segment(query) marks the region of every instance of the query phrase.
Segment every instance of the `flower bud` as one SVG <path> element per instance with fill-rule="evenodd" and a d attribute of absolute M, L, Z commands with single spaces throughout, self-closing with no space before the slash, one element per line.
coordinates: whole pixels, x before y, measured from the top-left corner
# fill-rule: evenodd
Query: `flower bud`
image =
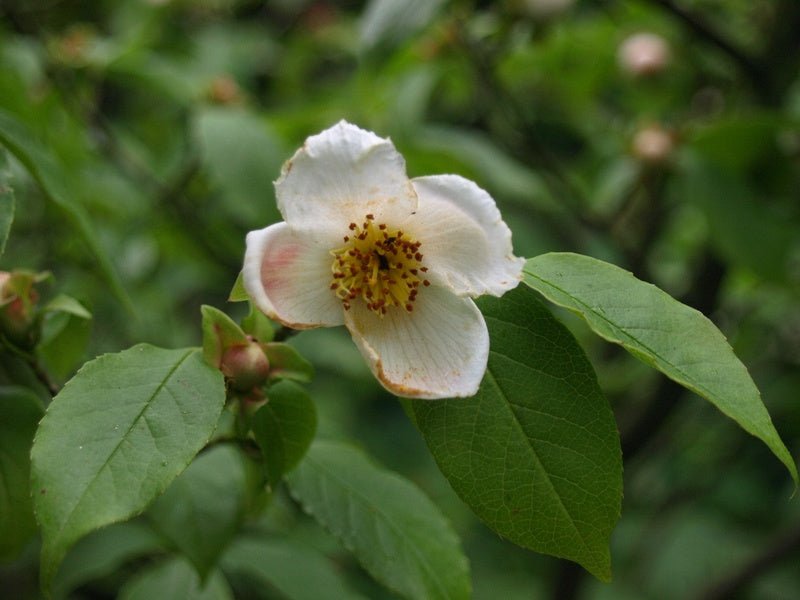
<path fill-rule="evenodd" d="M 216 104 L 227 105 L 238 104 L 242 99 L 242 93 L 236 81 L 231 77 L 227 75 L 220 75 L 213 79 L 209 87 L 207 94 L 210 100 Z"/>
<path fill-rule="evenodd" d="M 39 294 L 33 286 L 45 276 L 26 271 L 15 271 L 11 273 L 0 271 L 0 330 L 14 343 L 27 350 L 32 349 L 38 340 L 39 334 L 37 324 L 37 316 L 36 305 L 39 299 Z"/>
<path fill-rule="evenodd" d="M 267 356 L 259 344 L 254 341 L 247 344 L 235 345 L 227 349 L 223 354 L 220 367 L 223 373 L 229 381 L 232 388 L 239 392 L 248 392 L 262 385 L 267 381 L 270 366 Z"/>
<path fill-rule="evenodd" d="M 53 40 L 48 46 L 54 60 L 61 63 L 74 67 L 78 67 L 85 66 L 90 57 L 92 46 L 97 43 L 96 34 L 95 30 L 91 26 L 84 24 L 78 24 L 72 26 L 60 37 Z"/>
<path fill-rule="evenodd" d="M 631 35 L 622 42 L 618 49 L 617 57 L 621 70 L 635 77 L 643 77 L 655 75 L 665 70 L 670 61 L 670 49 L 665 39 L 657 34 L 644 32 Z"/>
<path fill-rule="evenodd" d="M 675 142 L 672 134 L 668 131 L 658 125 L 649 125 L 639 130 L 634 136 L 632 143 L 632 153 L 639 161 L 651 165 L 663 165 L 669 161 L 674 150 Z"/>

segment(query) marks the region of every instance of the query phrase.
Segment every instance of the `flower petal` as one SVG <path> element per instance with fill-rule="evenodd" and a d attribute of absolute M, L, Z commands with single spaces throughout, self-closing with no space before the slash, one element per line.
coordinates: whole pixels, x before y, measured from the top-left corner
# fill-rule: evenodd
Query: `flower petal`
<path fill-rule="evenodd" d="M 257 307 L 271 318 L 295 329 L 342 325 L 343 321 L 343 310 L 341 301 L 337 299 L 330 289 L 332 258 L 327 247 L 314 243 L 313 239 L 295 234 L 286 223 L 281 222 L 260 230 L 251 232 L 247 235 L 243 274 L 243 285 Z"/>
<path fill-rule="evenodd" d="M 338 236 L 346 234 L 349 223 L 362 221 L 367 214 L 372 214 L 381 222 L 396 222 L 405 218 L 416 209 L 416 196 L 405 170 L 405 162 L 391 141 L 343 121 L 317 135 L 309 137 L 301 149 L 284 165 L 281 176 L 275 184 L 279 210 L 286 220 L 296 231 L 333 232 Z"/>
<path fill-rule="evenodd" d="M 432 286 L 422 290 L 417 298 L 412 314 L 398 308 L 391 309 L 381 318 L 360 302 L 354 303 L 351 309 L 345 312 L 345 323 L 358 347 L 376 376 L 386 389 L 399 396 L 430 399 L 470 396 L 476 394 L 487 365 L 489 342 L 487 327 L 481 313 L 470 299 L 458 297 L 448 290 Z"/>
<path fill-rule="evenodd" d="M 412 183 L 418 195 L 419 205 L 416 214 L 409 219 L 406 226 L 422 244 L 421 251 L 424 255 L 424 263 L 429 269 L 428 278 L 432 281 L 448 287 L 459 295 L 477 296 L 485 294 L 499 296 L 519 284 L 524 259 L 513 256 L 510 230 L 503 220 L 492 197 L 474 183 L 458 175 L 440 175 L 412 179 Z"/>

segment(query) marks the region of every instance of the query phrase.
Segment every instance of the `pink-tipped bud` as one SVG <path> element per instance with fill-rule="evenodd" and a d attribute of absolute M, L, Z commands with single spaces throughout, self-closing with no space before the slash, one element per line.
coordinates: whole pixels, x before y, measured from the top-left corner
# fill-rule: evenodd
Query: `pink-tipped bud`
<path fill-rule="evenodd" d="M 267 381 L 270 366 L 267 356 L 259 344 L 254 341 L 247 344 L 236 345 L 229 348 L 223 354 L 220 367 L 223 373 L 229 381 L 232 388 L 239 392 L 248 392 L 263 385 Z"/>
<path fill-rule="evenodd" d="M 642 162 L 652 165 L 662 165 L 666 163 L 671 159 L 675 146 L 675 142 L 673 134 L 658 125 L 649 125 L 639 130 L 634 136 L 632 143 L 632 152 L 635 157 Z"/>
<path fill-rule="evenodd" d="M 620 67 L 623 71 L 635 77 L 643 77 L 655 75 L 664 71 L 670 63 L 671 54 L 669 46 L 664 38 L 659 35 L 652 33 L 643 32 L 632 35 L 625 39 L 619 47 L 617 56 Z"/>
<path fill-rule="evenodd" d="M 33 285 L 41 280 L 41 276 L 27 271 L 15 271 L 11 273 L 0 271 L 0 330 L 13 342 L 23 348 L 30 349 L 34 347 L 39 337 L 37 322 L 37 304 L 39 300 L 39 294 Z"/>

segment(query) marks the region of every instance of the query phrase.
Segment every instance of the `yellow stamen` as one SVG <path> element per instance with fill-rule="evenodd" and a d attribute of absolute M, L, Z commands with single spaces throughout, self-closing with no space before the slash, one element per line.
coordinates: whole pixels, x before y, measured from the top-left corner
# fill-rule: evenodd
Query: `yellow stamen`
<path fill-rule="evenodd" d="M 349 310 L 352 300 L 361 297 L 369 309 L 381 316 L 391 307 L 399 307 L 411 313 L 421 284 L 427 287 L 430 282 L 419 277 L 420 271 L 427 272 L 427 268 L 422 265 L 423 255 L 420 251 L 421 243 L 411 238 L 403 231 L 390 229 L 386 224 L 375 224 L 373 214 L 367 214 L 362 224 L 350 223 L 349 228 L 352 234 L 343 237 L 345 245 L 330 252 L 334 258 L 331 268 L 333 278 L 330 287 L 342 302 L 345 310 Z"/>

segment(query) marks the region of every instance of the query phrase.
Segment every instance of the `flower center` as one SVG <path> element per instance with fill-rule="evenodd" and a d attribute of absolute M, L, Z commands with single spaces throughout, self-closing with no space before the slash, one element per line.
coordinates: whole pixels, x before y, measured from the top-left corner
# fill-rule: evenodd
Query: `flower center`
<path fill-rule="evenodd" d="M 334 257 L 331 269 L 333 277 L 330 287 L 342 301 L 345 310 L 350 310 L 352 300 L 361 297 L 369 309 L 381 316 L 386 313 L 389 307 L 398 306 L 411 313 L 420 285 L 429 287 L 430 283 L 423 274 L 429 270 L 422 263 L 423 256 L 420 252 L 421 243 L 411 238 L 402 231 L 388 228 L 386 224 L 375 224 L 373 214 L 366 214 L 363 224 L 349 223 L 350 234 L 343 237 L 345 245 L 330 252 Z"/>

